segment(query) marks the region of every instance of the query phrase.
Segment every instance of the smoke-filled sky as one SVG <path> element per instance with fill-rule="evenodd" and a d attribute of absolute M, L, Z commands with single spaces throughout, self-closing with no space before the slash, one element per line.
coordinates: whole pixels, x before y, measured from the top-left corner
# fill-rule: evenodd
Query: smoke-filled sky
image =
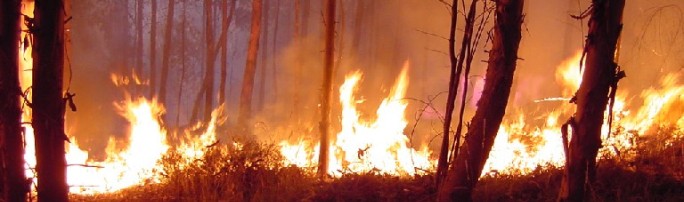
<path fill-rule="evenodd" d="M 156 72 L 159 77 L 164 48 L 170 51 L 165 125 L 170 128 L 192 125 L 191 116 L 204 75 L 206 51 L 204 1 L 175 0 L 170 43 L 167 47 L 164 43 L 169 1 L 157 1 L 156 33 L 150 33 L 152 21 L 151 1 L 143 1 L 142 16 L 136 12 L 137 1 L 104 0 L 100 1 L 71 1 L 70 42 L 71 90 L 79 95 L 75 98 L 80 111 L 67 114 L 67 130 L 93 154 L 102 153 L 109 137 L 124 138 L 128 125 L 118 114 L 114 103 L 123 100 L 125 90 L 134 95 L 151 96 L 149 86 L 124 88 L 113 86 L 110 74 L 130 75 L 132 70 L 138 68 L 143 71 L 137 74 L 145 81 L 151 78 L 151 37 L 155 38 Z M 404 61 L 410 61 L 408 98 L 425 101 L 439 94 L 432 104 L 441 113 L 444 109 L 449 69 L 448 49 L 449 9 L 439 0 L 338 0 L 336 63 L 334 89 L 338 88 L 344 80 L 344 75 L 356 70 L 362 71 L 364 75 L 358 94 L 365 102 L 359 107 L 372 118 L 375 108 L 387 94 Z M 264 0 L 262 32 L 253 100 L 254 123 L 260 123 L 261 131 L 299 133 L 303 136 L 313 136 L 318 131 L 310 129 L 317 123 L 317 107 L 322 77 L 323 40 L 322 0 L 302 0 L 301 44 L 294 41 L 295 13 L 294 0 Z M 587 20 L 572 19 L 569 15 L 578 15 L 590 6 L 588 0 L 555 1 L 539 0 L 527 0 L 525 4 L 525 18 L 517 68 L 509 109 L 537 110 L 549 104 L 535 104 L 532 100 L 561 96 L 561 89 L 556 82 L 555 73 L 558 65 L 581 49 L 586 31 Z M 683 66 L 684 42 L 682 31 L 684 0 L 628 0 L 625 9 L 619 64 L 627 73 L 627 78 L 621 81 L 621 89 L 626 89 L 631 97 L 638 97 L 640 91 L 649 87 L 667 73 L 680 72 Z M 226 110 L 229 125 L 235 122 L 245 60 L 252 8 L 250 0 L 237 0 L 231 23 L 227 33 L 227 62 L 228 72 Z M 486 50 L 491 46 L 482 38 L 470 78 L 475 87 L 470 91 L 476 93 L 486 67 Z M 430 129 L 440 121 L 435 114 L 427 112 L 420 122 L 420 139 L 428 139 L 437 133 Z M 220 1 L 210 1 L 215 15 L 213 19 L 215 40 L 221 33 Z M 142 28 L 142 67 L 136 67 L 136 33 Z M 406 117 L 411 123 L 423 103 L 411 99 Z M 215 90 L 219 84 L 220 59 L 215 61 Z M 292 108 L 295 96 L 301 97 L 301 109 Z M 333 117 L 339 117 L 339 105 L 333 105 Z M 303 74 L 298 84 L 295 80 L 298 67 Z M 473 110 L 476 99 L 471 97 L 468 110 Z M 486 32 L 491 28 L 493 17 L 484 26 Z M 293 122 L 292 117 L 300 117 L 302 122 Z M 458 23 L 461 28 L 464 20 L 461 15 Z M 142 27 L 135 25 L 140 20 Z M 214 100 L 214 107 L 220 105 Z"/>

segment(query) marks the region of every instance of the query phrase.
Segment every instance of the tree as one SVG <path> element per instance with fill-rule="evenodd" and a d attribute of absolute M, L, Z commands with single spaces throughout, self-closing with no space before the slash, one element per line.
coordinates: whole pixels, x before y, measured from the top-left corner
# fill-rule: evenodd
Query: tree
<path fill-rule="evenodd" d="M 222 23 L 222 32 L 219 43 L 221 46 L 221 62 L 220 81 L 218 99 L 218 104 L 224 104 L 226 96 L 227 74 L 227 60 L 228 44 L 227 40 L 228 36 L 227 34 L 233 17 L 236 4 L 236 0 L 232 0 L 230 4 L 230 10 L 227 9 L 228 0 L 224 0 L 222 4 L 221 9 L 223 14 Z"/>
<path fill-rule="evenodd" d="M 143 75 L 142 74 L 143 64 L 143 33 L 144 29 L 143 22 L 144 17 L 143 15 L 144 5 L 144 1 L 137 1 L 136 4 L 136 34 L 135 39 L 136 43 L 135 48 L 135 61 L 136 63 L 133 69 L 133 73 L 139 76 Z M 135 86 L 135 93 L 139 93 L 142 94 L 142 92 L 139 88 L 139 86 Z"/>
<path fill-rule="evenodd" d="M 451 168 L 444 183 L 440 188 L 438 197 L 439 201 L 470 200 L 472 191 L 478 180 L 493 144 L 506 109 L 518 57 L 517 53 L 521 36 L 521 27 L 523 19 L 522 13 L 524 0 L 510 0 L 506 1 L 496 1 L 496 18 L 492 42 L 492 48 L 489 52 L 489 58 L 484 87 L 474 115 L 465 137 L 465 141 L 461 148 L 463 152 L 459 155 L 455 155 L 455 159 L 451 163 Z"/>
<path fill-rule="evenodd" d="M 321 99 L 321 120 L 319 125 L 321 134 L 318 168 L 317 172 L 320 177 L 324 177 L 328 169 L 328 159 L 330 140 L 329 142 L 330 134 L 330 116 L 332 96 L 332 76 L 334 65 L 334 48 L 335 22 L 336 0 L 327 0 L 325 4 L 325 47 L 324 64 L 323 79 Z"/>
<path fill-rule="evenodd" d="M 38 181 L 38 201 L 67 201 L 68 189 L 66 178 L 65 142 L 67 138 L 64 131 L 65 100 L 62 95 L 63 89 L 64 47 L 64 2 L 60 0 L 36 0 L 34 14 L 35 15 L 33 29 L 34 40 L 33 49 L 33 100 L 32 104 L 33 110 L 33 116 L 32 123 L 35 135 L 36 157 L 37 162 L 36 166 Z"/>
<path fill-rule="evenodd" d="M 205 68 L 206 68 L 204 77 L 203 88 L 205 89 L 204 93 L 204 106 L 203 121 L 208 122 L 211 118 L 211 112 L 213 109 L 214 81 L 215 67 L 215 61 L 217 50 L 214 46 L 214 14 L 212 6 L 213 2 L 209 0 L 205 0 L 203 4 L 204 5 L 205 29 Z"/>
<path fill-rule="evenodd" d="M 150 80 L 149 96 L 152 97 L 155 95 L 156 91 L 157 68 L 156 63 L 156 39 L 157 33 L 156 35 L 157 25 L 157 0 L 151 0 L 151 7 L 150 40 L 150 53 L 149 57 L 150 65 L 149 64 L 150 72 L 149 76 Z"/>
<path fill-rule="evenodd" d="M 260 22 L 262 13 L 262 0 L 252 0 L 252 6 L 251 27 L 247 53 L 246 63 L 243 78 L 242 88 L 240 98 L 240 103 L 238 118 L 238 126 L 244 133 L 247 128 L 247 123 L 251 117 L 252 97 L 254 86 L 254 81 L 256 66 L 256 62 L 259 45 L 259 38 L 261 30 Z"/>
<path fill-rule="evenodd" d="M 586 192 L 594 182 L 596 177 L 596 157 L 601 144 L 600 133 L 608 101 L 614 97 L 618 81 L 624 76 L 624 72 L 620 71 L 615 61 L 616 46 L 622 29 L 622 16 L 625 0 L 593 0 L 590 9 L 591 16 L 588 23 L 589 29 L 582 57 L 586 56 L 586 64 L 579 89 L 571 102 L 577 103 L 577 110 L 574 116 L 569 119 L 567 123 L 563 125 L 563 129 L 572 128 L 572 137 L 569 141 L 569 145 L 565 144 L 566 166 L 558 201 L 583 201 L 588 199 Z M 564 143 L 567 143 L 567 130 L 563 130 Z"/>
<path fill-rule="evenodd" d="M 26 194 L 28 191 L 28 186 L 24 172 L 24 160 L 23 156 L 24 152 L 21 121 L 21 89 L 19 81 L 19 65 L 18 61 L 20 34 L 20 26 L 19 21 L 21 5 L 21 0 L 8 0 L 0 2 L 0 93 L 0 111 L 3 111 L 0 115 L 0 171 L 2 182 L 0 185 L 0 200 L 7 201 L 26 201 Z"/>
<path fill-rule="evenodd" d="M 160 104 L 166 104 L 166 91 L 167 87 L 169 70 L 170 66 L 169 62 L 170 58 L 171 41 L 173 28 L 174 6 L 174 0 L 169 0 L 168 3 L 165 30 L 164 33 L 164 46 L 162 56 L 162 66 L 160 78 L 159 88 L 160 88 L 158 96 Z"/>

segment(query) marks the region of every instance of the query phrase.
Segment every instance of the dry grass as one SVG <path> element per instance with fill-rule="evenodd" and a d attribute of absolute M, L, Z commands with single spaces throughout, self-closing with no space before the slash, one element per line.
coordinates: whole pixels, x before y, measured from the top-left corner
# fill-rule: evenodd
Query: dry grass
<path fill-rule="evenodd" d="M 72 201 L 434 201 L 435 190 L 433 175 L 405 177 L 388 176 L 376 173 L 346 174 L 341 177 L 319 180 L 314 176 L 311 168 L 288 167 L 281 164 L 281 158 L 276 145 L 248 142 L 240 147 L 232 145 L 219 144 L 206 149 L 206 156 L 188 163 L 183 160 L 178 152 L 170 151 L 161 162 L 163 168 L 157 172 L 164 177 L 162 182 L 133 187 L 114 193 L 85 196 L 72 195 Z M 681 176 L 684 169 L 684 139 L 681 130 L 669 128 L 662 128 L 654 133 L 663 135 L 637 139 L 638 147 L 626 152 L 637 154 L 632 158 L 618 157 L 603 159 L 599 162 L 597 183 L 592 187 L 595 201 L 684 201 L 684 181 Z M 509 175 L 489 176 L 481 179 L 473 195 L 475 201 L 555 201 L 562 174 L 562 169 L 547 166 L 525 175 Z"/>

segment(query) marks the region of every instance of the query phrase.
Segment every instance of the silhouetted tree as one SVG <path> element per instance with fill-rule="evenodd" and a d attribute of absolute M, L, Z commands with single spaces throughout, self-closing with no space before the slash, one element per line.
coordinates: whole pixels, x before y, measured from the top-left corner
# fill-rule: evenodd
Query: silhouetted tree
<path fill-rule="evenodd" d="M 26 194 L 28 191 L 28 186 L 24 172 L 24 144 L 22 135 L 21 116 L 21 94 L 22 92 L 19 81 L 19 67 L 18 58 L 19 54 L 20 26 L 19 21 L 21 5 L 21 0 L 6 0 L 0 2 L 0 113 L 0 146 L 0 179 L 3 181 L 0 184 L 0 200 L 5 201 L 26 201 Z"/>
<path fill-rule="evenodd" d="M 250 36 L 248 44 L 246 63 L 243 79 L 242 88 L 240 96 L 240 103 L 238 118 L 238 127 L 244 132 L 247 128 L 248 121 L 251 119 L 252 97 L 254 86 L 254 81 L 259 43 L 261 28 L 260 24 L 262 12 L 262 0 L 252 0 L 252 12 Z"/>
<path fill-rule="evenodd" d="M 325 15 L 324 19 L 325 27 L 325 46 L 324 65 L 322 89 L 321 100 L 321 120 L 319 125 L 321 134 L 318 168 L 317 172 L 320 177 L 324 177 L 327 173 L 329 160 L 328 157 L 330 141 L 330 116 L 332 97 L 332 80 L 334 64 L 334 46 L 335 24 L 336 0 L 327 0 L 325 4 Z"/>
<path fill-rule="evenodd" d="M 36 158 L 37 162 L 36 166 L 38 181 L 38 201 L 67 201 L 68 189 L 66 178 L 65 142 L 67 138 L 64 131 L 64 124 L 65 102 L 63 98 L 64 40 L 64 0 L 36 0 L 34 14 L 35 15 L 33 28 L 28 28 L 34 32 L 33 57 L 33 100 L 32 104 L 33 110 L 33 118 L 32 123 L 35 135 Z"/>
<path fill-rule="evenodd" d="M 572 134 L 569 145 L 565 144 L 566 164 L 565 171 L 558 201 L 584 201 L 589 199 L 587 193 L 596 178 L 596 157 L 601 144 L 600 134 L 605 112 L 609 99 L 614 97 L 618 81 L 624 76 L 624 72 L 620 71 L 615 61 L 616 46 L 622 29 L 622 17 L 625 0 L 593 0 L 590 12 L 591 16 L 588 23 L 589 29 L 582 57 L 586 56 L 586 63 L 580 86 L 575 96 L 571 101 L 577 104 L 577 112 L 562 128 L 567 129 L 569 125 L 572 129 Z M 562 130 L 564 143 L 567 143 L 567 130 Z"/>
<path fill-rule="evenodd" d="M 442 201 L 471 200 L 472 191 L 478 180 L 498 132 L 508 101 L 518 57 L 518 49 L 521 37 L 521 27 L 523 20 L 522 12 L 524 0 L 507 0 L 505 1 L 496 1 L 496 17 L 493 33 L 492 48 L 489 52 L 489 58 L 483 91 L 477 105 L 477 109 L 465 136 L 465 141 L 461 148 L 462 152 L 454 157 L 451 163 L 451 168 L 444 183 L 440 188 L 438 200 Z"/>

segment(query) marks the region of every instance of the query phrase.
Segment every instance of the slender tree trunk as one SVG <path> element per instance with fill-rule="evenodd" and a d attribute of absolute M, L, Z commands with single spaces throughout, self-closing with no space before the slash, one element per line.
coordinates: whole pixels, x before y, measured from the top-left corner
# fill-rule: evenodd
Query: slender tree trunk
<path fill-rule="evenodd" d="M 461 68 L 457 68 L 457 62 L 455 45 L 456 35 L 456 30 L 458 11 L 458 5 L 457 7 L 458 0 L 453 0 L 451 8 L 451 18 L 449 44 L 449 54 L 451 69 L 450 73 L 449 88 L 447 98 L 445 118 L 443 125 L 443 133 L 441 146 L 438 160 L 437 173 L 436 171 L 437 178 L 436 180 L 437 186 L 440 186 L 443 178 L 445 178 L 448 168 L 449 142 L 450 144 L 449 138 L 451 130 L 452 115 L 455 107 L 455 103 L 458 87 L 460 83 Z"/>
<path fill-rule="evenodd" d="M 35 0 L 34 20 L 37 32 L 34 33 L 33 56 L 33 117 L 32 124 L 34 129 L 35 137 L 38 183 L 38 201 L 67 201 L 68 190 L 66 179 L 65 139 L 67 140 L 64 130 L 64 115 L 65 103 L 62 97 L 63 90 L 64 44 L 64 2 L 60 0 Z"/>
<path fill-rule="evenodd" d="M 150 72 L 149 76 L 150 82 L 149 97 L 153 97 L 157 91 L 156 90 L 157 75 L 156 70 L 157 72 L 156 61 L 156 46 L 157 12 L 157 0 L 151 0 L 151 12 L 150 35 L 150 59 L 149 57 L 150 64 L 149 69 L 150 67 Z"/>
<path fill-rule="evenodd" d="M 23 156 L 24 152 L 21 121 L 21 94 L 22 92 L 19 81 L 19 65 L 18 61 L 19 53 L 20 29 L 19 21 L 21 6 L 21 0 L 5 0 L 0 3 L 0 93 L 0 111 L 3 111 L 0 115 L 0 171 L 2 183 L 0 183 L 0 200 L 5 201 L 26 201 L 26 194 L 29 188 L 24 172 L 24 160 Z"/>
<path fill-rule="evenodd" d="M 327 172 L 329 161 L 328 157 L 330 141 L 329 142 L 330 134 L 330 116 L 332 96 L 332 76 L 334 65 L 334 45 L 336 0 L 326 0 L 324 21 L 325 25 L 325 48 L 324 63 L 323 80 L 321 100 L 321 113 L 320 130 L 321 134 L 318 171 L 317 170 L 319 177 L 325 177 Z"/>
<path fill-rule="evenodd" d="M 596 156 L 601 145 L 600 135 L 607 104 L 609 100 L 609 93 L 616 90 L 618 80 L 624 76 L 624 72 L 618 71 L 618 67 L 614 60 L 615 59 L 616 45 L 622 29 L 622 17 L 625 0 L 593 0 L 592 12 L 589 21 L 589 30 L 584 50 L 586 57 L 586 64 L 579 89 L 576 94 L 574 100 L 577 105 L 577 113 L 566 123 L 572 127 L 572 138 L 566 148 L 566 168 L 559 196 L 559 201 L 584 201 L 590 199 L 587 193 L 595 179 Z"/>
<path fill-rule="evenodd" d="M 293 34 L 292 38 L 294 41 L 295 46 L 299 47 L 301 42 L 301 26 L 302 22 L 301 15 L 302 11 L 301 6 L 302 0 L 295 0 L 294 3 L 295 10 L 294 17 L 294 23 Z M 295 56 L 294 67 L 294 89 L 301 89 L 301 76 L 302 72 L 301 57 L 301 51 L 298 51 Z M 299 126 L 301 120 L 300 111 L 300 96 L 301 96 L 299 91 L 295 91 L 293 97 L 293 107 L 291 111 L 291 116 L 296 122 Z"/>
<path fill-rule="evenodd" d="M 472 191 L 478 180 L 487 159 L 505 112 L 516 66 L 518 48 L 521 37 L 522 13 L 524 0 L 496 1 L 496 18 L 492 43 L 492 48 L 489 52 L 488 66 L 485 78 L 486 82 L 474 116 L 465 136 L 465 142 L 461 148 L 463 152 L 452 161 L 452 169 L 448 174 L 443 186 L 441 186 L 438 199 L 442 201 L 471 200 Z"/>
<path fill-rule="evenodd" d="M 262 0 L 252 0 L 252 14 L 250 35 L 247 56 L 240 99 L 240 105 L 238 117 L 238 126 L 244 131 L 246 131 L 248 122 L 251 118 L 252 98 L 257 55 L 259 46 L 259 39 L 261 28 L 260 23 L 262 12 Z"/>
<path fill-rule="evenodd" d="M 169 62 L 170 58 L 171 42 L 173 28 L 174 8 L 174 0 L 169 0 L 168 3 L 165 29 L 164 34 L 164 45 L 162 59 L 162 66 L 160 78 L 159 88 L 160 88 L 158 97 L 161 104 L 166 104 L 168 77 L 170 66 Z"/>
<path fill-rule="evenodd" d="M 261 36 L 266 43 L 262 43 L 260 59 L 260 63 L 257 65 L 259 74 L 258 81 L 258 90 L 259 94 L 258 94 L 256 107 L 258 111 L 263 110 L 265 101 L 266 93 L 266 72 L 268 68 L 267 57 L 268 53 L 269 31 L 269 16 L 270 6 L 268 0 L 264 2 L 263 8 L 264 10 L 262 18 L 262 25 L 264 29 L 262 29 Z"/>
<path fill-rule="evenodd" d="M 184 82 L 185 78 L 186 66 L 186 18 L 187 2 L 186 0 L 182 0 L 183 6 L 182 14 L 181 35 L 181 71 L 180 75 L 178 92 L 177 101 L 177 112 L 175 122 L 177 127 L 180 126 L 180 121 L 181 107 L 183 106 L 182 99 Z"/>
<path fill-rule="evenodd" d="M 224 0 L 222 4 L 222 11 L 223 15 L 222 22 L 222 32 L 221 39 L 220 43 L 222 47 L 221 52 L 221 67 L 218 104 L 224 104 L 226 97 L 226 86 L 228 63 L 227 64 L 228 42 L 228 32 L 234 13 L 236 2 L 236 0 L 231 0 L 229 11 L 227 8 L 228 0 Z"/>
<path fill-rule="evenodd" d="M 135 62 L 136 62 L 133 73 L 137 76 L 142 76 L 143 62 L 143 28 L 144 30 L 143 23 L 143 19 L 144 1 L 137 1 L 136 10 L 136 38 L 136 46 L 135 44 L 136 51 Z M 140 91 L 140 86 L 134 86 L 135 92 L 142 94 L 141 89 Z"/>
<path fill-rule="evenodd" d="M 355 15 L 354 18 L 354 33 L 351 50 L 356 52 L 357 54 L 361 51 L 359 49 L 360 41 L 362 34 L 362 23 L 364 19 L 365 1 L 356 1 Z"/>
<path fill-rule="evenodd" d="M 214 46 L 214 22 L 213 24 L 214 17 L 212 5 L 212 1 L 208 0 L 204 0 L 205 26 L 205 46 L 206 50 L 205 59 L 205 65 L 206 69 L 204 77 L 204 83 L 203 85 L 205 89 L 204 106 L 203 121 L 208 122 L 211 118 L 211 112 L 213 109 L 214 81 L 215 65 L 216 50 Z"/>
<path fill-rule="evenodd" d="M 274 23 L 273 38 L 272 50 L 271 59 L 271 88 L 273 92 L 273 97 L 272 97 L 274 102 L 277 102 L 278 89 L 277 80 L 277 72 L 278 68 L 276 67 L 277 63 L 277 42 L 279 30 L 279 26 L 280 6 L 280 0 L 276 0 L 275 15 Z"/>

